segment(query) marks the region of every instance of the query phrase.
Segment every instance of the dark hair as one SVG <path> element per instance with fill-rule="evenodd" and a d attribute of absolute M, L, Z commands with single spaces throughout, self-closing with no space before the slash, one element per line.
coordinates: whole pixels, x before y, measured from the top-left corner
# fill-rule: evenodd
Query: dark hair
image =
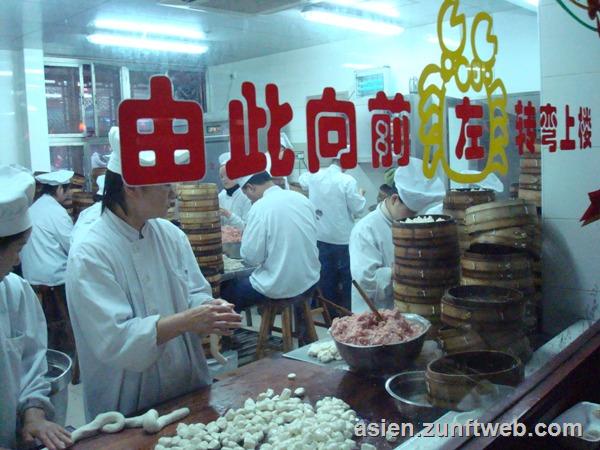
<path fill-rule="evenodd" d="M 57 192 L 58 186 L 56 185 L 51 185 L 42 183 L 40 191 L 40 196 L 46 194 L 55 197 Z"/>
<path fill-rule="evenodd" d="M 28 228 L 28 229 L 13 235 L 8 236 L 0 237 L 0 249 L 2 250 L 6 249 L 9 245 L 16 241 L 17 241 L 27 234 L 31 229 L 32 228 Z"/>
<path fill-rule="evenodd" d="M 379 190 L 386 194 L 387 196 L 391 196 L 392 194 L 397 193 L 397 190 L 393 187 L 389 185 L 384 183 L 379 188 Z"/>
<path fill-rule="evenodd" d="M 107 170 L 105 176 L 104 194 L 102 200 L 102 214 L 107 208 L 113 212 L 115 212 L 115 207 L 118 206 L 127 214 L 127 208 L 125 198 L 125 193 L 123 179 L 120 175 L 109 170 Z"/>
<path fill-rule="evenodd" d="M 247 181 L 246 185 L 250 184 L 255 185 L 262 185 L 270 181 L 272 181 L 272 177 L 269 173 L 265 171 L 265 172 L 258 173 L 254 175 Z"/>

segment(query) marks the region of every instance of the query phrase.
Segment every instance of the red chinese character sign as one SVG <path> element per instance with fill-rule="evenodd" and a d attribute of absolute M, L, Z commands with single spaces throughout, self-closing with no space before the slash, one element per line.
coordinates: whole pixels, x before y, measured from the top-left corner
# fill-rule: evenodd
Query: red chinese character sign
<path fill-rule="evenodd" d="M 119 106 L 119 128 L 120 134 L 122 174 L 126 183 L 130 185 L 149 185 L 202 180 L 206 171 L 202 109 L 198 103 L 191 101 L 175 101 L 172 96 L 172 84 L 167 76 L 155 76 L 150 79 L 150 98 L 145 100 L 124 99 Z M 187 121 L 187 131 L 180 132 L 174 128 L 174 120 Z M 153 123 L 150 127 L 142 128 L 141 123 Z M 144 154 L 149 154 L 148 163 L 144 164 Z M 177 156 L 184 155 L 183 159 Z"/>
<path fill-rule="evenodd" d="M 556 152 L 557 148 L 557 129 L 558 123 L 557 112 L 557 108 L 549 103 L 540 108 L 541 144 L 548 147 L 549 152 Z"/>
<path fill-rule="evenodd" d="M 357 166 L 357 143 L 356 116 L 354 104 L 348 101 L 337 100 L 335 89 L 328 87 L 323 90 L 323 96 L 319 99 L 308 100 L 306 109 L 308 164 L 309 171 L 313 173 L 318 171 L 320 167 L 320 158 L 332 158 L 339 157 L 341 168 L 346 169 L 351 169 Z"/>
<path fill-rule="evenodd" d="M 391 167 L 396 159 L 399 166 L 405 166 L 409 163 L 410 151 L 410 123 L 407 114 L 412 110 L 409 102 L 405 101 L 403 95 L 399 93 L 395 95 L 393 99 L 388 99 L 384 92 L 379 91 L 374 99 L 369 99 L 368 104 L 369 111 L 374 112 L 371 119 L 371 130 L 372 160 L 374 168 L 383 167 L 387 168 Z"/>
<path fill-rule="evenodd" d="M 292 120 L 293 115 L 291 106 L 287 103 L 280 103 L 278 88 L 273 84 L 267 84 L 265 94 L 268 111 L 257 104 L 256 88 L 252 82 L 243 82 L 242 87 L 242 94 L 245 100 L 232 100 L 229 104 L 231 159 L 226 166 L 227 176 L 233 179 L 262 172 L 268 169 L 272 176 L 286 176 L 292 173 L 295 157 L 293 150 L 289 149 L 281 149 L 280 140 L 281 129 Z M 266 127 L 269 122 L 269 127 L 267 131 L 267 149 L 270 155 L 270 164 L 267 160 L 266 154 L 259 149 L 259 130 Z"/>
<path fill-rule="evenodd" d="M 423 172 L 429 179 L 436 175 L 437 167 L 441 164 L 448 178 L 459 183 L 476 183 L 485 179 L 490 173 L 495 172 L 501 175 L 506 175 L 508 168 L 506 150 L 509 140 L 506 90 L 502 81 L 494 77 L 493 71 L 498 50 L 498 37 L 492 32 L 493 20 L 489 14 L 482 12 L 475 14 L 470 30 L 465 15 L 459 12 L 460 0 L 444 0 L 439 11 L 437 25 L 438 40 L 441 48 L 440 65 L 430 64 L 424 68 L 419 80 L 419 115 L 420 119 L 419 136 L 424 147 Z M 476 124 L 471 124 L 469 120 L 481 118 L 483 111 L 466 99 L 457 111 L 462 121 L 461 136 L 455 147 L 455 152 L 460 158 L 485 160 L 483 171 L 476 173 L 461 173 L 452 169 L 448 160 L 445 139 L 445 103 L 447 87 L 452 83 L 464 94 L 471 90 L 478 94 L 485 93 L 489 118 L 489 130 L 490 140 L 487 156 L 479 142 L 483 130 Z M 452 39 L 445 40 L 443 29 L 447 23 L 460 34 L 460 40 L 458 44 Z M 476 40 L 479 35 L 485 36 L 485 43 L 481 44 Z M 465 52 L 467 41 L 470 35 L 470 52 Z M 473 56 L 471 60 L 466 57 L 469 53 Z M 485 51 L 490 57 L 482 56 Z"/>
<path fill-rule="evenodd" d="M 515 106 L 517 135 L 516 138 L 516 143 L 520 156 L 524 153 L 525 147 L 529 153 L 535 153 L 536 131 L 536 109 L 530 100 L 525 107 L 520 99 Z"/>

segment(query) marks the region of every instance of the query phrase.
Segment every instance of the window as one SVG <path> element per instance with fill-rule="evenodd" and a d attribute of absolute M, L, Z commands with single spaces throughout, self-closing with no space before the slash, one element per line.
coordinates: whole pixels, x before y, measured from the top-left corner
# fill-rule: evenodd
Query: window
<path fill-rule="evenodd" d="M 45 66 L 45 81 L 46 99 L 48 115 L 48 129 L 50 135 L 57 134 L 81 134 L 84 130 L 84 125 L 82 122 L 82 112 L 80 100 L 80 71 L 79 67 L 63 67 Z"/>

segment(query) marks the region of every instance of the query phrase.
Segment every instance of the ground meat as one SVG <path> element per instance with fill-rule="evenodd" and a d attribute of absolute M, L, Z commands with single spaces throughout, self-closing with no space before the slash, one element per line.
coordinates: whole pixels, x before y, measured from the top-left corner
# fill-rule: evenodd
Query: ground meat
<path fill-rule="evenodd" d="M 230 226 L 222 226 L 222 243 L 236 243 L 241 242 L 242 234 L 240 230 L 234 227 Z"/>
<path fill-rule="evenodd" d="M 402 342 L 410 339 L 418 335 L 422 332 L 422 327 L 417 323 L 411 322 L 404 318 L 402 314 L 397 310 L 379 310 L 380 313 L 383 317 L 383 321 L 377 322 L 374 312 L 367 312 L 334 319 L 330 331 L 333 337 L 337 340 L 343 343 L 366 346 L 373 345 L 392 344 Z"/>

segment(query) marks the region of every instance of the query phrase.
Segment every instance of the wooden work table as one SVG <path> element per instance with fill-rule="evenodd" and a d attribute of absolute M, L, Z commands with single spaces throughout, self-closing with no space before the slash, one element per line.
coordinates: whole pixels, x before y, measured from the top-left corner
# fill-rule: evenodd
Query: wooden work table
<path fill-rule="evenodd" d="M 240 408 L 247 397 L 256 398 L 258 394 L 272 387 L 278 394 L 285 388 L 305 387 L 306 391 L 305 399 L 314 406 L 317 400 L 327 396 L 333 396 L 342 399 L 356 411 L 359 418 L 371 422 L 380 422 L 383 418 L 388 422 L 401 423 L 405 421 L 386 392 L 383 379 L 370 378 L 342 370 L 338 370 L 275 356 L 249 364 L 225 375 L 211 386 L 162 404 L 156 408 L 162 415 L 183 406 L 190 408 L 191 414 L 182 421 L 186 423 L 209 422 L 214 420 L 231 408 Z M 172 436 L 176 434 L 177 422 L 163 429 L 161 433 L 153 435 L 146 434 L 140 429 L 128 429 L 116 434 L 105 434 L 83 440 L 72 447 L 77 450 L 123 450 L 152 449 L 160 436 Z M 362 438 L 358 443 L 368 442 L 375 445 L 378 449 L 392 449 L 401 441 L 390 444 L 383 438 Z M 286 376 L 293 372 L 298 376 L 291 382 Z"/>

